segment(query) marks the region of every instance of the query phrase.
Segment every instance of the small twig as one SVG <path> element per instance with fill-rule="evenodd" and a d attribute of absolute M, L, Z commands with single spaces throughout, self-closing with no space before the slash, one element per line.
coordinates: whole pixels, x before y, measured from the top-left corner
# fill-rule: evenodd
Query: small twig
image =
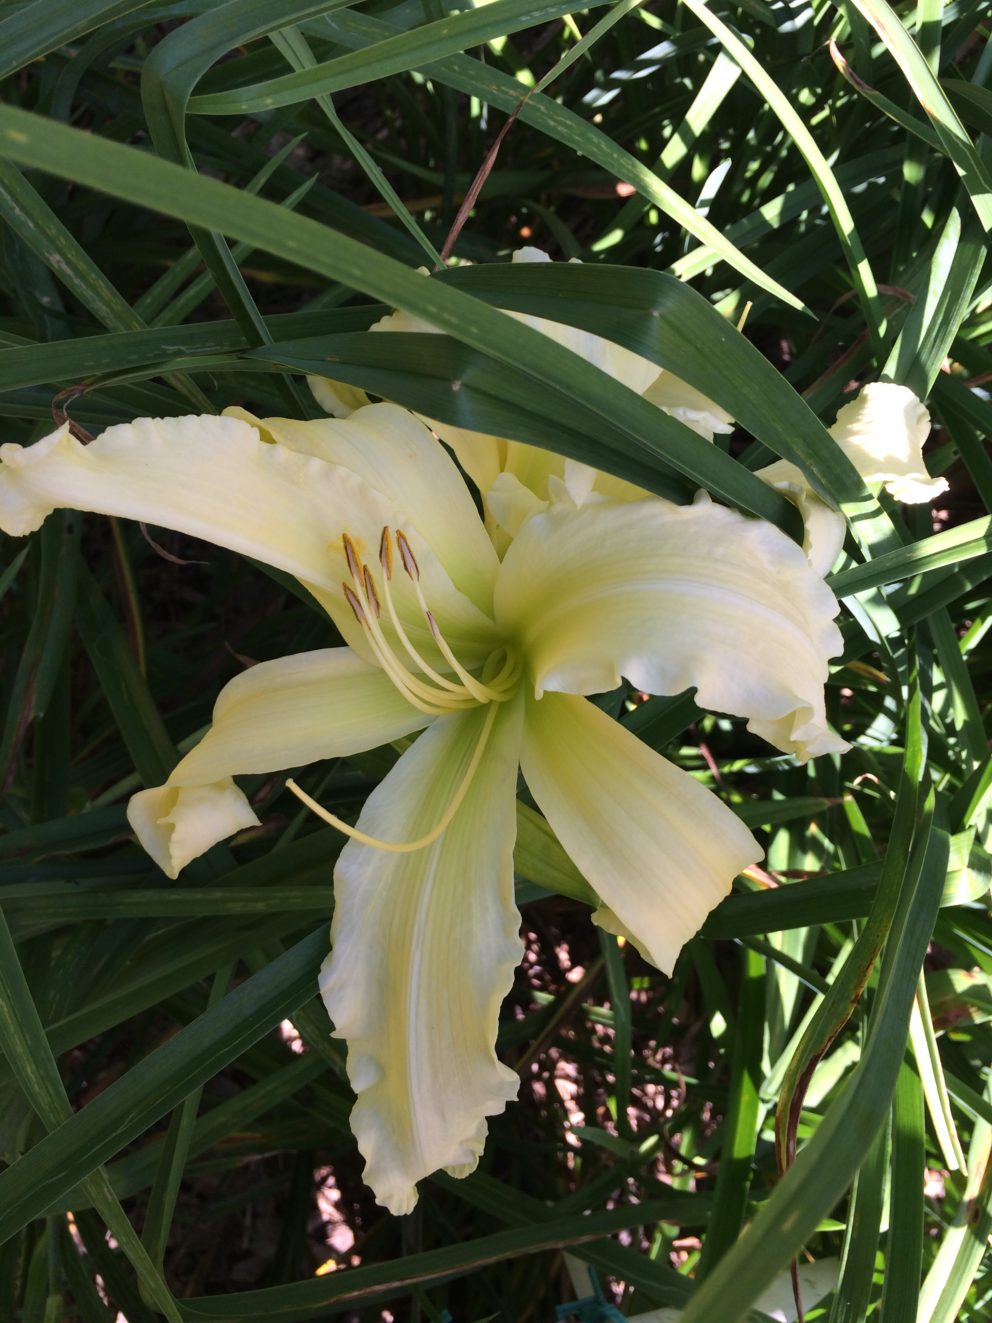
<path fill-rule="evenodd" d="M 440 254 L 442 265 L 435 270 L 441 270 L 448 260 L 461 231 L 475 204 L 479 194 L 494 166 L 504 138 L 531 94 L 527 93 L 517 104 L 500 130 L 485 157 L 459 208 Z"/>

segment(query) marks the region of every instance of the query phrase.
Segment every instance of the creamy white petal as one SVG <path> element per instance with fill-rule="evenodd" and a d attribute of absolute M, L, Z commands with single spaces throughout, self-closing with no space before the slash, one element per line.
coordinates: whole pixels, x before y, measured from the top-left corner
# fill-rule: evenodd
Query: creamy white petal
<path fill-rule="evenodd" d="M 231 680 L 219 693 L 213 714 L 213 723 L 203 739 L 179 762 L 169 777 L 169 785 L 186 786 L 211 782 L 226 776 L 284 770 L 322 759 L 344 756 L 374 748 L 420 729 L 431 720 L 403 698 L 383 670 L 364 661 L 347 647 L 297 654 L 257 664 Z"/>
<path fill-rule="evenodd" d="M 549 693 L 541 700 L 528 699 L 521 762 L 527 784 L 566 851 L 602 900 L 605 909 L 594 915 L 609 931 L 628 931 L 644 954 L 664 972 L 670 974 L 681 948 L 700 927 L 709 911 L 729 892 L 734 877 L 764 854 L 750 832 L 719 799 L 581 697 Z"/>
<path fill-rule="evenodd" d="M 263 442 L 256 431 L 242 420 L 207 415 L 141 420 L 109 428 L 87 446 L 74 439 L 66 426 L 32 446 L 0 445 L 0 527 L 11 533 L 32 532 L 53 509 L 67 507 L 132 518 L 181 531 L 256 558 L 323 588 L 336 588 L 341 577 L 339 560 L 329 553 L 329 539 L 339 534 L 354 504 L 365 505 L 367 497 L 351 474 L 343 485 L 340 474 L 322 461 Z M 373 493 L 373 498 L 385 511 L 391 508 Z"/>
<path fill-rule="evenodd" d="M 485 497 L 500 472 L 511 472 L 541 500 L 549 499 L 548 474 L 563 477 L 564 458 L 539 448 L 431 420 L 429 425 L 455 453 L 460 464 Z M 616 379 L 638 394 L 645 392 L 658 377 L 658 366 L 651 361 L 603 337 L 567 324 L 508 310 L 508 315 L 542 333 Z M 439 328 L 412 314 L 398 310 L 380 320 L 372 329 L 376 331 L 436 333 Z M 512 254 L 513 263 L 545 263 L 552 259 L 536 248 L 524 248 Z"/>
<path fill-rule="evenodd" d="M 318 405 L 334 418 L 348 418 L 354 411 L 369 404 L 368 395 L 362 389 L 325 377 L 313 375 L 307 377 L 307 383 Z"/>
<path fill-rule="evenodd" d="M 182 868 L 209 848 L 238 831 L 259 824 L 259 820 L 244 795 L 228 776 L 213 783 L 182 787 L 167 784 L 138 792 L 129 801 L 127 813 L 129 822 L 141 845 L 168 877 L 175 879 Z"/>
<path fill-rule="evenodd" d="M 351 1125 L 366 1161 L 365 1178 L 380 1203 L 399 1215 L 416 1204 L 416 1182 L 440 1168 L 462 1176 L 474 1169 L 485 1142 L 487 1116 L 499 1113 L 518 1091 L 517 1075 L 497 1061 L 494 1049 L 499 1007 L 509 988 L 522 950 L 513 895 L 512 852 L 516 828 L 515 795 L 522 703 L 517 699 L 501 707 L 478 771 L 456 816 L 438 841 L 416 852 L 397 855 L 351 840 L 336 865 L 332 952 L 321 973 L 321 992 L 338 1036 L 348 1041 L 348 1073 L 357 1096 Z M 372 836 L 393 841 L 418 839 L 438 822 L 462 779 L 480 737 L 487 709 L 438 720 L 417 740 L 368 800 L 358 825 Z"/>
<path fill-rule="evenodd" d="M 66 507 L 128 517 L 197 536 L 289 572 L 313 589 L 350 643 L 366 651 L 340 584 L 349 577 L 342 536 L 348 532 L 359 554 L 377 571 L 379 540 L 383 526 L 403 527 L 405 510 L 355 472 L 285 446 L 264 441 L 254 427 L 241 418 L 205 416 L 141 420 L 109 428 L 88 446 L 81 445 L 65 426 L 33 446 L 0 445 L 0 529 L 17 535 L 33 531 L 54 508 Z M 423 535 L 409 531 L 427 600 L 449 641 L 468 665 L 478 665 L 491 651 L 494 632 L 488 615 L 456 588 Z M 417 644 L 433 650 L 431 633 L 404 574 L 397 574 L 396 595 L 400 612 Z M 367 442 L 374 451 L 376 431 L 370 428 Z"/>
<path fill-rule="evenodd" d="M 543 512 L 548 506 L 548 501 L 539 498 L 513 474 L 504 472 L 498 475 L 487 495 L 487 506 L 497 527 L 510 538 L 514 537 L 525 522 L 535 514 Z"/>
<path fill-rule="evenodd" d="M 803 548 L 811 567 L 817 575 L 825 576 L 830 572 L 843 546 L 846 533 L 846 520 L 840 512 L 830 507 L 813 491 L 801 470 L 789 461 L 779 460 L 757 471 L 755 475 L 787 496 L 798 508 L 803 518 L 804 530 Z"/>
<path fill-rule="evenodd" d="M 830 434 L 852 462 L 866 482 L 883 482 L 887 491 L 897 500 L 914 503 L 928 501 L 948 489 L 947 479 L 930 477 L 921 450 L 930 430 L 930 416 L 926 407 L 908 387 L 887 383 L 870 383 L 863 388 L 857 398 L 840 408 Z"/>
<path fill-rule="evenodd" d="M 238 774 L 271 772 L 370 749 L 422 728 L 430 719 L 404 701 L 382 670 L 368 664 L 346 647 L 299 654 L 259 664 L 233 679 L 223 688 L 214 707 L 213 724 L 201 741 L 178 763 L 165 784 L 136 793 L 129 802 L 128 818 L 143 847 L 170 877 L 205 850 L 235 832 L 259 823 L 256 815 L 231 778 Z"/>
<path fill-rule="evenodd" d="M 827 728 L 823 701 L 828 658 L 841 650 L 841 637 L 832 619 L 840 608 L 832 593 L 810 568 L 801 549 L 773 526 L 705 501 L 682 508 L 652 499 L 623 505 L 602 503 L 574 512 L 551 511 L 530 519 L 513 541 L 502 564 L 495 597 L 497 619 L 525 654 L 535 692 L 591 693 L 612 690 L 624 676 L 647 693 L 674 694 L 695 687 L 700 706 L 748 718 L 749 727 L 800 758 L 848 746 Z"/>
<path fill-rule="evenodd" d="M 644 393 L 646 399 L 660 408 L 707 440 L 713 441 L 715 434 L 728 434 L 734 431 L 734 419 L 729 413 L 688 383 L 671 372 L 662 371 Z"/>
<path fill-rule="evenodd" d="M 362 407 L 347 417 L 305 421 L 274 417 L 258 419 L 242 410 L 228 409 L 224 416 L 240 417 L 255 427 L 270 441 L 351 471 L 382 496 L 393 509 L 402 512 L 404 533 L 417 532 L 441 563 L 456 587 L 485 611 L 491 609 L 492 588 L 498 563 L 465 481 L 443 447 L 411 412 L 389 402 Z"/>

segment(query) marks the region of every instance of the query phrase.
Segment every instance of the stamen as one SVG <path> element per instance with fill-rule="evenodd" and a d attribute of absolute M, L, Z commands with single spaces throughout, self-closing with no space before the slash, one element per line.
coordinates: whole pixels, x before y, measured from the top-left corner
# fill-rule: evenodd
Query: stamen
<path fill-rule="evenodd" d="M 426 847 L 439 838 L 453 820 L 466 796 L 482 759 L 498 710 L 496 704 L 490 704 L 487 709 L 478 741 L 462 778 L 441 818 L 432 830 L 424 836 L 413 841 L 401 842 L 389 842 L 371 836 L 348 824 L 318 804 L 291 779 L 287 780 L 286 784 L 293 794 L 324 821 L 359 842 L 391 853 L 410 853 Z"/>
<path fill-rule="evenodd" d="M 509 694 L 500 694 L 489 686 L 483 684 L 474 677 L 460 664 L 444 638 L 433 615 L 427 606 L 419 587 L 419 583 L 415 583 L 417 594 L 424 611 L 433 636 L 439 649 L 465 687 L 479 702 L 504 701 L 508 698 Z"/>
<path fill-rule="evenodd" d="M 426 712 L 435 718 L 476 705 L 469 695 L 444 693 L 442 689 L 435 689 L 410 673 L 389 645 L 375 616 L 366 614 L 364 619 L 365 633 L 381 666 L 405 699 L 421 712 Z"/>
<path fill-rule="evenodd" d="M 393 560 L 392 547 L 389 528 L 387 526 L 383 528 L 380 541 L 379 558 L 386 581 L 391 580 L 393 571 Z"/>
<path fill-rule="evenodd" d="M 348 534 L 344 533 L 341 538 L 348 567 L 353 579 L 360 584 L 362 576 L 361 574 L 362 564 L 353 543 Z"/>
<path fill-rule="evenodd" d="M 384 567 L 383 594 L 389 616 L 397 636 L 408 655 L 423 673 L 444 689 L 456 693 L 464 693 L 464 686 L 451 680 L 438 672 L 427 662 L 412 643 L 399 618 L 392 595 L 389 581 L 392 564 L 392 551 L 388 528 L 384 528 L 380 548 L 380 561 Z M 389 571 L 385 571 L 388 560 Z"/>
<path fill-rule="evenodd" d="M 357 620 L 360 625 L 365 626 L 366 624 L 365 612 L 358 598 L 348 584 L 342 583 L 343 593 Z"/>
<path fill-rule="evenodd" d="M 363 575 L 366 599 L 374 612 L 376 619 L 381 618 L 381 608 L 379 600 L 371 574 L 367 565 L 363 567 Z"/>
<path fill-rule="evenodd" d="M 420 574 L 418 564 L 406 537 L 400 529 L 396 531 L 396 542 L 405 571 L 414 582 L 419 582 Z"/>
<path fill-rule="evenodd" d="M 385 636 L 375 614 L 366 611 L 364 623 L 369 640 L 383 668 L 406 698 L 421 710 L 437 715 L 470 707 L 475 705 L 473 697 L 460 688 L 453 693 L 446 693 L 425 682 L 410 672 L 396 655 Z"/>

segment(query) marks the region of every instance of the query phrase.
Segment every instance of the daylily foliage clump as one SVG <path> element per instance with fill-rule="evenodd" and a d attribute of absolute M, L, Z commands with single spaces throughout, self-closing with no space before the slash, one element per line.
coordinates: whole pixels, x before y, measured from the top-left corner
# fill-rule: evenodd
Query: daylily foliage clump
<path fill-rule="evenodd" d="M 393 404 L 352 401 L 350 416 L 304 422 L 246 414 L 136 420 L 82 445 L 65 425 L 34 445 L 0 447 L 0 528 L 27 535 L 55 508 L 71 507 L 128 517 L 204 538 L 294 575 L 323 606 L 345 644 L 262 663 L 233 679 L 219 694 L 210 731 L 177 765 L 166 783 L 133 796 L 128 817 L 142 845 L 170 877 L 215 843 L 259 821 L 234 776 L 286 770 L 403 740 L 405 750 L 352 825 L 308 802 L 349 837 L 335 868 L 331 949 L 319 983 L 335 1033 L 348 1042 L 348 1072 L 357 1096 L 352 1122 L 376 1198 L 397 1214 L 414 1206 L 417 1180 L 440 1168 L 464 1175 L 477 1165 L 487 1120 L 517 1094 L 518 1077 L 495 1058 L 496 1018 L 522 950 L 512 888 L 518 771 L 564 847 L 601 900 L 594 920 L 628 937 L 663 971 L 761 849 L 743 823 L 719 799 L 586 700 L 626 681 L 647 694 L 676 694 L 692 688 L 701 707 L 745 718 L 751 731 L 800 760 L 847 747 L 827 725 L 823 698 L 829 658 L 840 650 L 836 600 L 803 550 L 775 527 L 700 498 L 681 507 L 545 451 L 440 428 L 483 495 L 485 520 L 449 453 L 424 422 Z M 616 375 L 646 374 L 636 389 L 676 390 L 626 357 Z"/>

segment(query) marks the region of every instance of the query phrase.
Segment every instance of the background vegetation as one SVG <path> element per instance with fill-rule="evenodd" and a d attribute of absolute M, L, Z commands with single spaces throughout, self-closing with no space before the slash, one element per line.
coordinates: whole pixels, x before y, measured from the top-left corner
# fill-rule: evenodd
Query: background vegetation
<path fill-rule="evenodd" d="M 828 694 L 852 753 L 801 769 L 684 696 L 632 706 L 623 693 L 604 701 L 643 738 L 719 789 L 765 841 L 776 887 L 738 892 L 716 911 L 668 980 L 590 926 L 558 845 L 532 816 L 516 859 L 529 953 L 505 1010 L 500 1051 L 522 1074 L 521 1101 L 496 1120 L 478 1173 L 426 1182 L 416 1214 L 396 1221 L 372 1204 L 348 1127 L 349 1093 L 314 985 L 326 938 L 335 837 L 299 811 L 278 777 L 248 783 L 264 826 L 166 882 L 128 837 L 123 805 L 141 783 L 156 784 L 205 726 L 219 685 L 250 661 L 332 642 L 327 621 L 260 568 L 172 535 L 63 513 L 24 544 L 6 539 L 0 573 L 0 777 L 0 1322 L 372 1319 L 549 1320 L 575 1293 L 562 1252 L 593 1266 L 625 1315 L 678 1306 L 686 1323 L 735 1323 L 792 1260 L 840 1259 L 840 1281 L 806 1319 L 976 1323 L 990 1315 L 992 1275 L 984 1255 L 992 1220 L 992 931 L 987 902 L 989 543 L 992 302 L 986 254 L 991 215 L 992 53 L 978 0 L 890 7 L 882 0 L 743 0 L 738 4 L 505 0 L 458 11 L 445 0 L 14 1 L 0 5 L 0 409 L 4 441 L 41 437 L 65 408 L 80 427 L 244 404 L 259 413 L 313 414 L 300 371 L 334 362 L 335 374 L 431 414 L 540 442 L 681 498 L 702 483 L 728 502 L 788 524 L 788 509 L 748 472 L 778 453 L 806 462 L 840 501 L 852 495 L 825 437 L 796 415 L 797 391 L 828 424 L 846 387 L 884 375 L 929 396 L 936 427 L 928 463 L 952 485 L 936 509 L 853 504 L 846 562 L 835 576 L 847 647 Z M 456 292 L 603 330 L 704 388 L 742 423 L 725 451 L 658 437 L 631 402 L 597 399 L 564 352 L 544 366 L 519 361 L 511 327 L 480 335 Z M 528 242 L 585 264 L 534 277 L 478 265 L 431 283 L 431 319 L 450 335 L 390 344 L 364 331 L 389 305 L 423 310 L 424 279 L 487 152 L 512 111 L 518 111 L 454 252 L 482 264 Z M 343 812 L 357 807 L 394 756 L 389 750 L 310 770 L 304 784 Z M 751 301 L 746 343 L 722 330 Z"/>

